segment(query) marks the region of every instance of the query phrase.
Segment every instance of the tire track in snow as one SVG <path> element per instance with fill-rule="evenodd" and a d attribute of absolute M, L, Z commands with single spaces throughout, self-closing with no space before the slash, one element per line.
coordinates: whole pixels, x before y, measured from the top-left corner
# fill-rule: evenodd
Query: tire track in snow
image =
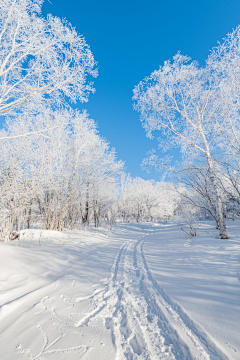
<path fill-rule="evenodd" d="M 187 346 L 180 341 L 175 332 L 171 330 L 174 333 L 177 340 L 175 345 L 176 349 L 175 353 L 180 357 L 175 357 L 172 351 L 173 343 L 170 339 L 167 344 L 166 338 L 169 337 L 170 328 L 168 324 L 167 329 L 168 334 L 164 333 L 165 337 L 160 333 L 159 326 L 156 321 L 149 321 L 149 304 L 143 294 L 139 276 L 137 276 L 133 263 L 135 264 L 134 257 L 136 246 L 140 241 L 130 241 L 124 252 L 123 251 L 126 244 L 123 245 L 113 267 L 112 276 L 107 290 L 105 294 L 105 305 L 103 308 L 103 299 L 96 302 L 96 316 L 101 316 L 105 321 L 106 327 L 111 329 L 113 342 L 116 349 L 116 360 L 130 359 L 129 360 L 146 359 L 192 359 Z M 120 280 L 117 280 L 118 270 L 121 266 L 123 269 L 123 274 Z M 93 313 L 88 316 L 94 317 Z"/>
<path fill-rule="evenodd" d="M 115 282 L 119 268 L 119 264 L 120 264 L 121 257 L 123 250 L 126 245 L 126 243 L 124 243 L 121 247 L 119 252 L 114 262 L 112 269 L 112 274 L 111 279 L 114 283 Z"/>
<path fill-rule="evenodd" d="M 129 317 L 127 331 L 125 337 L 132 349 L 132 356 L 123 357 L 129 359 L 133 358 L 140 359 L 192 359 L 191 355 L 188 348 L 179 338 L 176 332 L 167 321 L 162 312 L 156 310 L 146 287 L 143 282 L 142 270 L 138 267 L 137 256 L 137 247 L 142 240 L 129 245 L 128 253 L 125 260 L 125 272 L 124 277 L 125 283 L 123 288 L 122 314 L 133 314 Z M 121 330 L 124 332 L 124 328 Z M 132 321 L 131 316 L 134 320 Z"/>

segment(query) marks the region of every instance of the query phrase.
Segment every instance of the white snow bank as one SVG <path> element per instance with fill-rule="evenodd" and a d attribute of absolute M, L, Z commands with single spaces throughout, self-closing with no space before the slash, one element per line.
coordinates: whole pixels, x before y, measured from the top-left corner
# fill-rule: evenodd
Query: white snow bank
<path fill-rule="evenodd" d="M 110 238 L 104 229 L 85 231 L 75 231 L 65 232 L 34 230 L 22 230 L 20 239 L 0 244 L 0 358 L 6 360 L 31 358 L 42 359 L 79 359 L 80 354 L 91 348 L 92 359 L 114 359 L 114 349 L 111 338 L 111 331 L 107 330 L 98 335 L 91 332 L 92 328 L 88 329 L 79 329 L 66 331 L 64 337 L 48 348 L 49 344 L 61 335 L 61 324 L 65 321 L 70 321 L 69 316 L 81 318 L 85 312 L 92 310 L 93 306 L 86 298 L 106 285 L 109 280 L 111 267 L 115 257 L 125 237 L 132 237 L 132 231 L 122 229 L 112 233 Z M 42 355 L 40 356 L 43 341 L 47 336 L 48 342 Z M 60 315 L 61 319 L 56 326 L 57 318 L 53 321 L 55 309 Z M 96 346 L 92 346 L 94 337 L 98 338 Z M 99 345 L 102 349 L 101 357 L 98 357 Z M 75 351 L 70 349 L 76 347 Z"/>

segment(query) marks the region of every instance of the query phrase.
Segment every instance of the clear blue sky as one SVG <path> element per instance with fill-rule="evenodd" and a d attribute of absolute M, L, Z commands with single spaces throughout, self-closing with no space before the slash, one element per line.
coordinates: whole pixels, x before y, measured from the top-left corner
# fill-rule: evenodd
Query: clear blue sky
<path fill-rule="evenodd" d="M 146 1 L 128 0 L 53 0 L 49 1 L 45 0 L 43 7 L 43 14 L 51 13 L 62 18 L 66 18 L 85 38 L 91 49 L 98 64 L 99 76 L 95 81 L 96 93 L 91 95 L 87 104 L 77 104 L 82 108 L 88 109 L 90 116 L 98 122 L 100 134 L 106 138 L 116 150 L 119 158 L 126 161 L 126 171 L 130 172 L 132 176 L 139 176 L 146 179 L 159 179 L 159 175 L 154 172 L 148 174 L 142 170 L 140 165 L 148 150 L 158 145 L 156 141 L 147 139 L 140 123 L 138 113 L 132 109 L 132 90 L 142 79 L 163 64 L 164 60 L 171 58 L 178 50 L 203 64 L 211 48 L 217 44 L 223 37 L 240 23 L 240 0 L 203 0 L 199 1 L 181 0 L 150 0 Z"/>

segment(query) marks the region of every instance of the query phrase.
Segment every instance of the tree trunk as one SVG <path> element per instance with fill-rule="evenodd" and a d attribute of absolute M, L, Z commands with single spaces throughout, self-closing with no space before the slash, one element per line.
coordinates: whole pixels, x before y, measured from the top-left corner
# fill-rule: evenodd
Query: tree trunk
<path fill-rule="evenodd" d="M 85 210 L 85 214 L 83 219 L 83 223 L 85 223 L 89 224 L 89 183 L 87 183 L 87 190 L 86 197 Z"/>
<path fill-rule="evenodd" d="M 26 228 L 29 229 L 30 229 L 31 214 L 32 206 L 32 201 L 31 199 L 28 213 L 27 224 Z"/>
<path fill-rule="evenodd" d="M 221 239 L 228 239 L 228 236 L 226 231 L 226 227 L 224 219 L 223 212 L 222 201 L 219 188 L 212 158 L 210 153 L 209 146 L 206 139 L 202 129 L 200 129 L 200 134 L 202 138 L 205 150 L 205 155 L 207 162 L 209 170 L 210 178 L 212 186 L 212 195 L 214 206 L 215 204 L 217 222 L 217 226 L 219 230 L 219 234 Z"/>

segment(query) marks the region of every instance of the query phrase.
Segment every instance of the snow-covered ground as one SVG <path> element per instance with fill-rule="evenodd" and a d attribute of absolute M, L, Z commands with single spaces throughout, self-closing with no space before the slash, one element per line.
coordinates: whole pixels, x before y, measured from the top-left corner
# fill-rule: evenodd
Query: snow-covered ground
<path fill-rule="evenodd" d="M 197 238 L 188 239 L 176 224 L 124 224 L 114 227 L 110 238 L 103 229 L 71 232 L 28 231 L 22 232 L 20 240 L 0 244 L 0 360 L 30 359 L 85 359 L 89 360 L 194 359 L 204 360 L 227 359 L 240 360 L 240 222 L 230 222 L 228 228 L 231 238 L 225 241 L 216 238 L 213 223 L 206 222 L 201 224 Z"/>

